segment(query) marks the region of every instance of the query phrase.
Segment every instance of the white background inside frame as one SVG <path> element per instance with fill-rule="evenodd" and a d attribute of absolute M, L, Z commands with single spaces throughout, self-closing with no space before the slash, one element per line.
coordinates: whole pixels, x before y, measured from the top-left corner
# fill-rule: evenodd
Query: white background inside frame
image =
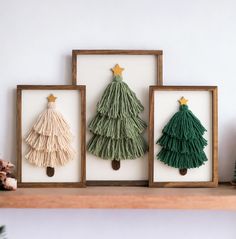
<path fill-rule="evenodd" d="M 80 135 L 81 115 L 80 92 L 77 90 L 22 90 L 22 182 L 81 182 L 81 156 Z M 61 112 L 63 116 L 69 125 L 72 133 L 74 137 L 72 145 L 76 152 L 75 158 L 69 162 L 65 166 L 55 167 L 55 175 L 52 177 L 47 177 L 45 168 L 37 167 L 29 163 L 25 158 L 28 148 L 24 140 L 33 126 L 38 117 L 40 113 L 46 109 L 47 105 L 47 98 L 50 94 L 54 94 L 57 98 L 56 103 L 56 109 Z"/>
<path fill-rule="evenodd" d="M 86 95 L 87 119 L 86 126 L 87 124 L 86 138 L 88 142 L 92 135 L 88 130 L 88 124 L 96 114 L 96 106 L 106 87 L 112 80 L 112 73 L 110 69 L 116 64 L 118 64 L 125 69 L 123 72 L 123 79 L 136 94 L 144 106 L 144 112 L 139 116 L 148 123 L 149 85 L 157 85 L 157 61 L 155 56 L 151 55 L 77 55 L 77 84 L 86 85 Z M 148 180 L 148 153 L 143 157 L 133 160 L 122 160 L 120 169 L 116 171 L 112 169 L 110 160 L 104 160 L 87 152 L 86 155 L 86 172 L 87 180 Z M 147 141 L 147 129 L 144 135 Z"/>
<path fill-rule="evenodd" d="M 211 181 L 212 179 L 212 161 L 213 163 L 212 154 L 212 93 L 209 91 L 158 91 L 158 90 L 154 92 L 154 160 L 154 182 L 183 182 L 200 181 L 198 182 Z M 205 147 L 204 151 L 208 159 L 208 161 L 202 166 L 198 168 L 194 169 L 188 169 L 188 173 L 184 176 L 180 176 L 178 169 L 173 168 L 167 165 L 156 159 L 156 156 L 161 149 L 161 147 L 155 143 L 161 137 L 163 128 L 168 122 L 173 115 L 178 111 L 179 105 L 178 100 L 183 96 L 189 100 L 188 103 L 189 108 L 194 114 L 200 120 L 202 124 L 208 131 L 203 134 L 204 138 L 208 141 L 208 145 Z"/>

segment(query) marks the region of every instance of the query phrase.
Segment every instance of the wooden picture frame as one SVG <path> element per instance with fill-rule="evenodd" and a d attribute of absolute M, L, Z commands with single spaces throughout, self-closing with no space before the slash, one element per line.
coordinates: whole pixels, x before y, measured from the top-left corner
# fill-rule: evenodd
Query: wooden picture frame
<path fill-rule="evenodd" d="M 105 70 L 109 73 L 114 64 L 119 64 L 128 70 L 130 65 L 128 65 L 129 63 L 134 65 L 136 63 L 136 59 L 143 59 L 146 57 L 153 60 L 147 60 L 144 64 L 151 66 L 151 71 L 147 70 L 147 75 L 153 71 L 155 75 L 154 80 L 145 82 L 145 77 L 142 83 L 145 87 L 145 101 L 146 105 L 144 104 L 146 115 L 146 122 L 148 122 L 148 86 L 153 84 L 162 85 L 163 83 L 163 52 L 160 50 L 72 50 L 72 84 L 75 85 L 79 84 L 83 84 L 87 86 L 87 97 L 88 95 L 87 104 L 87 125 L 90 120 L 90 112 L 93 111 L 95 115 L 94 105 L 96 105 L 96 101 L 94 101 L 91 108 L 90 102 L 92 97 L 97 100 L 99 98 L 95 95 L 98 94 L 100 85 L 102 85 L 105 90 L 106 83 L 97 80 L 96 70 L 102 65 L 97 65 L 93 68 L 94 64 L 100 64 L 97 62 L 103 61 L 104 58 L 110 60 L 111 64 L 107 64 Z M 112 176 L 108 176 L 105 179 L 101 177 L 89 176 L 97 170 L 91 167 L 91 171 L 90 169 L 91 161 L 90 157 L 93 158 L 87 153 L 87 180 L 86 184 L 89 186 L 148 186 L 148 160 L 146 157 L 145 160 L 147 160 L 146 165 L 144 168 L 139 167 L 138 171 L 145 170 L 146 178 L 142 178 L 136 179 L 134 176 L 132 179 L 123 177 L 124 178 L 112 178 Z M 94 73 L 94 76 L 85 78 L 84 75 L 85 70 L 82 69 L 87 68 L 87 71 Z M 94 94 L 90 95 L 91 94 L 90 87 L 91 83 L 99 88 L 94 90 Z M 139 80 L 135 79 L 131 82 L 127 82 L 133 84 Z M 93 59 L 91 64 L 85 59 Z M 110 173 L 104 173 L 104 175 L 108 175 Z M 127 80 L 128 76 L 123 78 Z M 140 69 L 137 67 L 137 71 Z M 100 91 L 100 97 L 102 92 Z M 109 82 L 106 81 L 108 85 Z"/>
<path fill-rule="evenodd" d="M 18 85 L 17 88 L 17 133 L 17 173 L 18 187 L 85 187 L 86 175 L 85 166 L 86 168 L 85 140 L 86 104 L 86 87 L 81 85 L 76 86 L 68 85 Z M 74 179 L 71 182 L 65 179 L 64 175 L 59 178 L 58 182 L 53 179 L 48 181 L 44 179 L 35 180 L 34 178 L 30 180 L 31 176 L 29 174 L 25 180 L 24 178 L 24 173 L 28 173 L 31 171 L 26 167 L 31 167 L 38 168 L 34 170 L 42 170 L 42 168 L 31 166 L 24 158 L 22 149 L 25 143 L 23 140 L 24 137 L 23 132 L 27 123 L 24 123 L 26 116 L 23 115 L 22 111 L 26 113 L 35 120 L 45 107 L 47 101 L 46 96 L 49 92 L 56 95 L 57 97 L 64 96 L 66 103 L 65 108 L 66 113 L 73 103 L 77 106 L 78 104 L 78 109 L 76 109 L 78 114 L 73 122 L 75 122 L 74 128 L 78 130 L 78 134 L 72 132 L 72 133 L 76 139 L 76 145 L 78 153 L 78 157 L 72 160 L 75 164 L 69 166 L 74 168 L 72 171 L 77 175 L 71 177 Z M 29 114 L 33 108 L 40 104 L 44 106 L 37 110 L 37 114 Z M 27 104 L 30 94 L 32 97 L 32 101 L 35 106 L 31 107 Z M 37 104 L 39 94 L 41 97 Z M 71 113 L 69 117 L 75 117 Z M 34 95 L 38 94 L 36 99 Z M 31 127 L 33 126 L 31 121 L 30 123 Z M 73 167 L 73 165 L 77 165 L 78 167 Z M 65 169 L 64 171 L 59 171 L 66 173 Z M 70 107 L 67 106 L 69 102 Z M 25 167 L 26 164 L 30 165 Z M 28 132 L 31 129 L 27 129 Z M 72 95 L 70 99 L 70 95 Z"/>
<path fill-rule="evenodd" d="M 74 49 L 76 50 L 72 50 L 72 83 L 73 85 L 77 85 L 79 83 L 79 79 L 77 79 L 77 70 L 78 72 L 77 63 L 77 56 L 82 55 L 153 55 L 156 57 L 157 69 L 157 85 L 163 85 L 163 51 L 161 50 L 78 50 Z"/>
<path fill-rule="evenodd" d="M 218 184 L 218 95 L 216 86 L 150 86 L 149 91 L 149 103 L 150 101 L 149 110 L 149 187 L 216 187 Z M 199 171 L 195 171 L 193 178 L 197 178 L 195 180 L 185 179 L 182 181 L 178 179 L 183 176 L 177 176 L 169 175 L 168 172 L 177 174 L 174 168 L 170 167 L 156 159 L 157 149 L 156 141 L 160 136 L 163 128 L 172 115 L 178 110 L 178 101 L 180 96 L 188 95 L 185 98 L 189 99 L 190 110 L 199 115 L 207 122 L 209 134 L 208 136 L 210 140 L 204 150 L 206 154 L 209 152 L 209 158 L 205 165 L 193 170 L 203 170 L 198 174 Z M 172 178 L 172 180 L 165 180 L 165 178 Z M 205 112 L 210 115 L 204 116 Z M 209 164 L 207 164 L 209 160 Z"/>

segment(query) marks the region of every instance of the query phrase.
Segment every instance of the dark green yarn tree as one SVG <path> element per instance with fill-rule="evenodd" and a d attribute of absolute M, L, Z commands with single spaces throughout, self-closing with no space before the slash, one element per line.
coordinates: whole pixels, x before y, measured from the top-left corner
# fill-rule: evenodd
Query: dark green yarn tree
<path fill-rule="evenodd" d="M 179 101 L 180 104 L 179 111 L 173 115 L 173 116 L 167 124 L 162 131 L 162 136 L 158 139 L 156 143 L 163 147 L 157 155 L 157 159 L 170 166 L 179 169 L 181 175 L 185 175 L 187 173 L 187 169 L 201 167 L 207 159 L 207 158 L 204 152 L 204 148 L 207 144 L 207 141 L 203 137 L 203 135 L 206 130 L 203 126 L 200 121 L 188 108 L 186 99 L 183 96 Z"/>
<path fill-rule="evenodd" d="M 138 115 L 145 109 L 141 103 L 137 98 L 135 94 L 123 80 L 122 75 L 123 68 L 117 65 L 112 69 L 114 76 L 112 82 L 107 86 L 100 100 L 97 105 L 97 114 L 92 120 L 89 125 L 89 129 L 93 134 L 87 146 L 87 150 L 91 153 L 101 158 L 112 160 L 112 168 L 117 171 L 120 167 L 120 160 L 138 158 L 144 155 L 147 150 L 147 144 L 142 135 L 147 126 L 145 122 Z"/>

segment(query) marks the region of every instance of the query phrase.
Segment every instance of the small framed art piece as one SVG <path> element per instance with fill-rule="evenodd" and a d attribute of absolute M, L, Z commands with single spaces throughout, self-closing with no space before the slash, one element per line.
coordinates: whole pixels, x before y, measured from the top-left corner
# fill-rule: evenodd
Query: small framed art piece
<path fill-rule="evenodd" d="M 216 187 L 218 183 L 218 128 L 217 124 L 218 120 L 217 105 L 217 86 L 150 86 L 149 95 L 150 93 L 149 120 L 149 187 Z"/>
<path fill-rule="evenodd" d="M 85 86 L 47 85 L 49 86 L 23 85 L 17 85 L 17 151 L 18 187 L 81 187 L 85 186 L 85 123 L 86 119 L 85 112 Z"/>
<path fill-rule="evenodd" d="M 87 93 L 87 102 L 86 106 L 87 110 L 86 133 L 86 165 L 87 185 L 98 185 L 137 186 L 148 185 L 148 147 L 147 143 L 148 139 L 147 129 L 148 123 L 148 108 L 149 102 L 148 93 L 149 85 L 162 85 L 162 51 L 158 50 L 72 50 L 72 76 L 74 85 L 81 84 L 86 85 Z"/>

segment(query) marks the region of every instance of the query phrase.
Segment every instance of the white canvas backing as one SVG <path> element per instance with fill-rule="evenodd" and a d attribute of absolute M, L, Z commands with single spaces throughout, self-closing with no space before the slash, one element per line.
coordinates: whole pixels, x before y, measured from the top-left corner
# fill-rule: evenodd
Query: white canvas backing
<path fill-rule="evenodd" d="M 80 137 L 81 119 L 81 115 L 80 92 L 76 90 L 22 90 L 22 183 L 29 182 L 81 182 L 81 146 Z M 75 158 L 64 166 L 59 167 L 55 168 L 55 175 L 52 177 L 48 177 L 46 174 L 46 169 L 44 168 L 37 167 L 28 163 L 25 157 L 28 147 L 25 142 L 25 138 L 33 126 L 39 115 L 42 111 L 46 109 L 47 105 L 47 101 L 46 97 L 52 94 L 57 97 L 56 104 L 56 109 L 61 112 L 64 117 L 70 126 L 72 134 L 74 135 L 74 139 L 72 145 L 76 152 Z"/>
<path fill-rule="evenodd" d="M 96 106 L 106 87 L 113 79 L 111 69 L 117 64 L 126 69 L 123 72 L 123 79 L 136 94 L 144 106 L 144 112 L 139 116 L 148 123 L 149 85 L 153 85 L 157 84 L 157 61 L 154 55 L 77 55 L 77 84 L 86 85 L 86 89 L 87 125 L 96 114 Z M 121 160 L 121 167 L 118 171 L 114 171 L 111 166 L 111 161 L 98 158 L 87 152 L 86 155 L 86 173 L 87 180 L 148 180 L 148 152 L 144 157 L 134 160 Z M 88 142 L 92 135 L 89 131 L 87 126 L 86 137 Z M 147 129 L 144 135 L 147 141 Z"/>
<path fill-rule="evenodd" d="M 155 91 L 154 94 L 154 160 L 154 182 L 187 182 L 196 181 L 200 182 L 205 181 L 212 181 L 212 161 L 213 163 L 212 154 L 212 92 L 208 91 Z M 180 176 L 178 169 L 173 168 L 167 165 L 156 159 L 156 156 L 161 149 L 161 147 L 155 143 L 161 137 L 163 128 L 168 122 L 173 115 L 178 111 L 179 105 L 178 100 L 183 96 L 189 100 L 188 103 L 189 108 L 200 121 L 207 130 L 203 136 L 208 141 L 208 145 L 205 147 L 204 151 L 208 159 L 208 161 L 202 166 L 198 168 L 192 169 L 188 169 L 188 173 L 184 176 Z"/>

